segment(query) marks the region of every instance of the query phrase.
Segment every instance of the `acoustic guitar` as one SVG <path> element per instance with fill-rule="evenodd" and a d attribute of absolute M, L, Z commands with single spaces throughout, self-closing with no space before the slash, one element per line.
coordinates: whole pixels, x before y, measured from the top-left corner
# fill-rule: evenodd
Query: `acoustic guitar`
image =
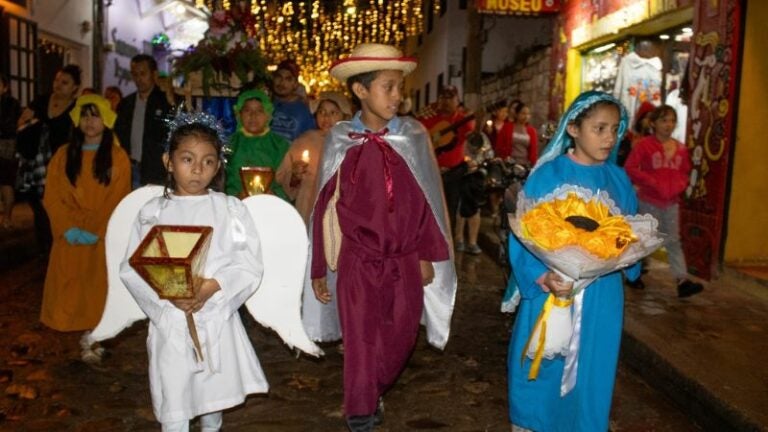
<path fill-rule="evenodd" d="M 441 121 L 431 127 L 429 131 L 433 147 L 437 155 L 450 151 L 457 145 L 458 141 L 457 131 L 464 125 L 476 118 L 476 114 L 472 112 L 468 112 L 463 118 L 453 122 L 446 120 Z M 506 99 L 501 99 L 485 107 L 485 112 L 491 113 L 500 107 L 506 105 Z M 425 117 L 437 114 L 433 106 L 427 106 L 418 116 Z"/>
<path fill-rule="evenodd" d="M 467 115 L 457 121 L 451 122 L 447 120 L 444 120 L 437 123 L 429 130 L 432 143 L 435 153 L 438 155 L 452 150 L 458 143 L 458 129 L 467 123 L 475 119 L 475 113 L 468 113 Z"/>

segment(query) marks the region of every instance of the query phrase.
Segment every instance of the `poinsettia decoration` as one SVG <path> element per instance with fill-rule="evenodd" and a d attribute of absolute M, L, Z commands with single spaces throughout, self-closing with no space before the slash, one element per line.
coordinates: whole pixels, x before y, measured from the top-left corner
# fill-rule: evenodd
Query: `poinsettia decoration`
<path fill-rule="evenodd" d="M 175 74 L 184 76 L 185 80 L 189 80 L 189 75 L 197 72 L 201 73 L 203 94 L 209 95 L 211 90 L 232 90 L 232 76 L 239 78 L 240 83 L 246 83 L 250 81 L 265 82 L 269 79 L 266 69 L 266 62 L 256 41 L 256 18 L 244 4 L 237 4 L 226 10 L 217 10 L 211 15 L 208 32 L 200 42 L 174 61 Z"/>

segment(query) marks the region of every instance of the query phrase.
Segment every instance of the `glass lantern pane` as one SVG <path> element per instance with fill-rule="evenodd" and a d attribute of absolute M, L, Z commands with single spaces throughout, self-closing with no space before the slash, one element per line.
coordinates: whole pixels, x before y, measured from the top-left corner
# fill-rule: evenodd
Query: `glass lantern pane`
<path fill-rule="evenodd" d="M 144 266 L 151 279 L 150 283 L 158 292 L 161 297 L 172 298 L 188 298 L 193 296 L 193 287 L 189 286 L 187 279 L 187 271 L 184 266 L 162 265 L 146 265 Z"/>
<path fill-rule="evenodd" d="M 201 232 L 186 232 L 164 231 L 162 234 L 168 251 L 168 255 L 173 258 L 186 258 L 191 254 L 192 250 L 201 237 Z"/>

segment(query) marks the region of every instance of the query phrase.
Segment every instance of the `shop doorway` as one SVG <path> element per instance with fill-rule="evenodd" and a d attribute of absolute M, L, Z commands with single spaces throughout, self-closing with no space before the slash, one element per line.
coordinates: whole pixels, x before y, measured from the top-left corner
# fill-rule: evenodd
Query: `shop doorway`
<path fill-rule="evenodd" d="M 629 132 L 622 141 L 619 153 L 618 164 L 623 165 L 635 141 L 651 132 L 636 118 L 649 112 L 647 108 L 648 103 L 654 106 L 665 104 L 672 106 L 677 114 L 678 126 L 673 134 L 674 138 L 683 143 L 688 141 L 688 95 L 681 93 L 692 50 L 693 28 L 693 7 L 686 7 L 667 13 L 618 31 L 610 37 L 594 40 L 581 49 L 580 76 L 580 91 L 595 90 L 606 92 L 617 97 L 627 110 L 630 119 Z M 663 248 L 652 255 L 657 260 L 667 262 L 667 255 Z"/>

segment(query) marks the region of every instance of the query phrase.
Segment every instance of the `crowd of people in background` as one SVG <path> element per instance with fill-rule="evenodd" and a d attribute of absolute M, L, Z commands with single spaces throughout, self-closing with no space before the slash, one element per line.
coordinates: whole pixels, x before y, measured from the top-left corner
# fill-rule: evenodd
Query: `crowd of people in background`
<path fill-rule="evenodd" d="M 497 225 L 507 209 L 499 208 L 505 191 L 486 187 L 484 164 L 490 161 L 506 161 L 529 169 L 536 163 L 540 142 L 536 129 L 530 122 L 531 108 L 520 99 L 496 101 L 491 110 L 488 122 L 478 128 L 474 114 L 463 109 L 456 86 L 444 85 L 439 89 L 437 101 L 414 114 L 409 100 L 402 100 L 400 114 L 414 115 L 429 132 L 441 174 L 456 251 L 474 255 L 482 252 L 477 244 L 481 212 L 487 210 Z M 232 157 L 223 186 L 227 193 L 238 195 L 243 191 L 236 171 L 242 166 L 267 166 L 276 171 L 272 192 L 296 205 L 305 221 L 309 221 L 310 203 L 323 142 L 332 124 L 351 117 L 354 111 L 349 99 L 342 93 L 322 94 L 310 100 L 299 83 L 299 66 L 291 60 L 284 60 L 274 72 L 271 88 L 249 89 L 241 94 L 235 107 L 237 128 L 231 139 Z M 43 204 L 47 165 L 59 147 L 67 143 L 75 128 L 68 115 L 75 105 L 78 94 L 93 94 L 95 90 L 81 87 L 81 70 L 69 64 L 56 73 L 51 91 L 35 99 L 23 110 L 9 94 L 7 78 L 0 79 L 0 111 L 3 115 L 0 131 L 0 195 L 3 205 L 2 228 L 13 228 L 12 212 L 17 195 L 33 209 L 36 239 L 40 253 L 46 256 L 53 242 L 47 213 Z M 104 96 L 117 116 L 113 129 L 117 142 L 124 148 L 130 160 L 132 189 L 147 184 L 162 184 L 166 175 L 162 160 L 167 120 L 181 100 L 173 94 L 172 85 L 161 78 L 154 57 L 141 54 L 131 59 L 131 75 L 137 91 L 124 96 L 118 87 L 111 86 L 104 89 Z M 630 129 L 620 143 L 617 164 L 624 166 L 637 144 L 657 134 L 658 128 L 651 119 L 658 117 L 657 106 L 647 101 L 639 106 Z M 690 281 L 681 267 L 679 242 L 671 241 L 668 246 L 676 275 L 681 283 L 682 294 L 699 290 L 700 286 Z M 642 179 L 645 174 L 634 165 L 626 167 L 641 194 L 650 188 Z M 478 142 L 487 143 L 482 152 L 467 139 L 479 128 Z M 681 164 L 678 182 L 683 184 L 691 165 Z M 675 203 L 680 193 L 677 187 L 661 207 Z M 515 182 L 505 193 L 516 196 L 522 182 Z M 634 288 L 643 288 L 643 281 L 627 282 Z M 241 141 L 252 143 L 239 147 Z"/>

